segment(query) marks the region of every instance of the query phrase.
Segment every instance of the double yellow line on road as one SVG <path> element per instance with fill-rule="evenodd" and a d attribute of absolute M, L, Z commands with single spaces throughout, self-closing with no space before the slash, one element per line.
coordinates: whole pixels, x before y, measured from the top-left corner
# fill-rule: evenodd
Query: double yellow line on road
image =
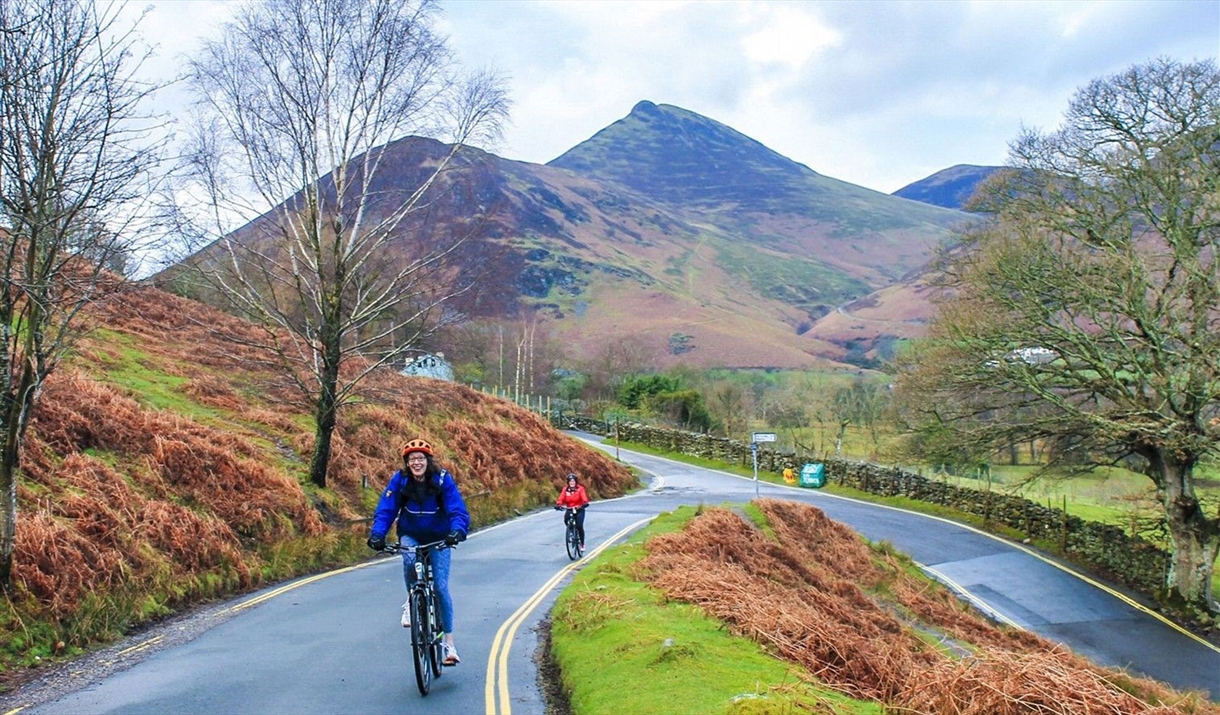
<path fill-rule="evenodd" d="M 486 669 L 485 702 L 486 715 L 512 715 L 508 681 L 508 662 L 512 641 L 518 628 L 560 580 L 584 564 L 582 560 L 573 562 L 562 568 L 512 614 L 497 631 L 490 652 Z M 592 558 L 632 531 L 650 521 L 651 517 L 638 521 L 624 528 L 608 539 L 600 546 L 587 554 L 586 558 Z"/>

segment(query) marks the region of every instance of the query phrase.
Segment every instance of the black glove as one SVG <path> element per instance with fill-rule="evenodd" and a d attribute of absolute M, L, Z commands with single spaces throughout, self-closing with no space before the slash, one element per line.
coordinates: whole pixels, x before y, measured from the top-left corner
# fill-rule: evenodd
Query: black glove
<path fill-rule="evenodd" d="M 554 509 L 558 511 L 562 511 L 564 508 L 565 507 L 558 505 L 556 505 L 555 504 Z"/>
<path fill-rule="evenodd" d="M 383 551 L 386 545 L 385 536 L 374 534 L 370 536 L 366 542 L 369 548 L 375 551 Z"/>
<path fill-rule="evenodd" d="M 455 530 L 450 532 L 445 539 L 445 543 L 450 546 L 453 546 L 466 539 L 466 534 L 460 531 Z"/>

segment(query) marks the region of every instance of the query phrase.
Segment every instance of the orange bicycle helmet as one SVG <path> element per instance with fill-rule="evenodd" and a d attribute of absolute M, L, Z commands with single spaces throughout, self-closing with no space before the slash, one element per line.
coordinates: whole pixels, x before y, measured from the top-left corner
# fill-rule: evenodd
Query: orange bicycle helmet
<path fill-rule="evenodd" d="M 432 447 L 427 441 L 420 439 L 412 439 L 405 444 L 401 451 L 401 455 L 404 459 L 412 452 L 421 452 L 429 456 L 433 456 L 433 451 Z"/>

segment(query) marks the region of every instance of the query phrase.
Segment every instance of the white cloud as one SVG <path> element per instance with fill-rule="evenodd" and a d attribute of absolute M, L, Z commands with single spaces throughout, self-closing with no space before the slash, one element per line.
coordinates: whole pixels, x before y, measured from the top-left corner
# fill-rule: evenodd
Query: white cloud
<path fill-rule="evenodd" d="M 820 173 L 888 192 L 956 163 L 995 164 L 1004 161 L 1008 143 L 1023 126 L 1055 127 L 1073 91 L 1090 80 L 1162 55 L 1184 60 L 1217 58 L 1220 2 L 1192 0 L 1109 0 L 1045 2 L 1010 0 L 873 0 L 869 2 L 753 0 L 749 2 L 554 0 L 457 0 L 443 4 L 443 25 L 459 58 L 472 67 L 496 66 L 508 75 L 514 107 L 511 126 L 495 152 L 508 158 L 546 163 L 622 116 L 641 100 L 676 105 L 721 121 Z M 151 32 L 170 54 L 191 51 L 199 35 L 210 31 L 237 6 L 232 0 L 159 0 L 151 17 L 165 18 Z"/>
<path fill-rule="evenodd" d="M 758 5 L 752 14 L 765 14 L 764 25 L 744 36 L 741 41 L 745 57 L 752 62 L 767 64 L 778 63 L 786 66 L 792 70 L 798 70 L 814 56 L 840 45 L 842 40 L 840 33 L 824 24 L 814 12 L 817 8 L 811 5 L 799 6 L 772 6 Z"/>

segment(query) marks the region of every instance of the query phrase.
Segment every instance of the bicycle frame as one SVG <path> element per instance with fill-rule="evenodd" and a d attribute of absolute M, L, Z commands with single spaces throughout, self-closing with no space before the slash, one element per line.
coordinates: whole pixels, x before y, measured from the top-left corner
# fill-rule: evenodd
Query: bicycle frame
<path fill-rule="evenodd" d="M 583 551 L 578 532 L 576 520 L 577 516 L 577 509 L 572 507 L 564 507 L 565 539 L 565 546 L 570 559 L 574 561 L 578 559 L 583 555 Z"/>
<path fill-rule="evenodd" d="M 388 545 L 384 552 L 400 554 L 411 550 L 415 552 L 414 572 L 415 578 L 408 592 L 408 606 L 411 617 L 411 631 L 412 653 L 417 684 L 422 696 L 429 693 L 432 679 L 441 677 L 443 671 L 442 642 L 443 633 L 440 622 L 439 603 L 431 557 L 435 551 L 453 547 L 442 541 L 437 541 L 414 546 L 398 544 Z"/>

